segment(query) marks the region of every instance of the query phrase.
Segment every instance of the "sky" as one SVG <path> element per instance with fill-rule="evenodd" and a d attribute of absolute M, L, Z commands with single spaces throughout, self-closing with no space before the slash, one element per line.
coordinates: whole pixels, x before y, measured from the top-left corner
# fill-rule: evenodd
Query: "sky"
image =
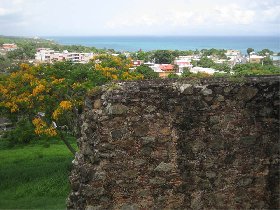
<path fill-rule="evenodd" d="M 0 0 L 0 35 L 27 36 L 108 36 L 126 35 L 129 36 L 133 35 L 140 36 L 144 35 L 161 36 L 234 36 L 280 36 L 280 0 L 169 0 Z"/>

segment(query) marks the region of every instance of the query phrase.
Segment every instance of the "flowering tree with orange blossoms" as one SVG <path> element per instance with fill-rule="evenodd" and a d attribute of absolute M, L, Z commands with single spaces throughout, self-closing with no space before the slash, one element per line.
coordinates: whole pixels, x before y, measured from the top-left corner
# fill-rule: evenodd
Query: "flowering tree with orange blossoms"
<path fill-rule="evenodd" d="M 71 146 L 66 140 L 63 135 L 62 128 L 73 133 L 77 128 L 77 117 L 82 107 L 84 99 L 88 90 L 97 85 L 103 84 L 108 81 L 100 72 L 94 70 L 91 65 L 87 65 L 68 63 L 58 63 L 53 65 L 30 66 L 27 64 L 21 64 L 20 69 L 8 75 L 1 76 L 0 83 L 0 109 L 9 117 L 15 119 L 25 119 L 33 123 L 34 129 L 34 133 L 40 136 L 60 137 L 66 144 L 72 153 L 76 153 Z"/>
<path fill-rule="evenodd" d="M 110 56 L 99 56 L 97 62 L 86 64 L 76 64 L 68 62 L 60 62 L 53 64 L 48 64 L 36 66 L 31 66 L 27 64 L 21 64 L 19 70 L 7 75 L 0 76 L 0 109 L 9 117 L 13 119 L 25 119 L 33 124 L 35 134 L 41 136 L 56 136 L 62 139 L 70 151 L 74 154 L 74 150 L 64 137 L 64 131 L 70 132 L 74 135 L 79 134 L 78 117 L 81 112 L 87 92 L 94 87 L 115 79 L 128 80 L 141 79 L 143 75 L 129 71 L 131 60 Z"/>
<path fill-rule="evenodd" d="M 101 55 L 95 56 L 92 60 L 94 64 L 96 70 L 100 71 L 108 80 L 133 80 L 144 79 L 143 75 L 132 70 L 132 60 L 129 58 L 127 58 L 119 56 L 114 56 L 106 54 L 105 55 Z"/>

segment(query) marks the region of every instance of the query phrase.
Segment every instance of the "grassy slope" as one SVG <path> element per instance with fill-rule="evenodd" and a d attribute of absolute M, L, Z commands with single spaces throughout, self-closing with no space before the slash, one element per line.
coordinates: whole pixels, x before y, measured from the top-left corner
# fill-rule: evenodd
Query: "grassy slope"
<path fill-rule="evenodd" d="M 3 142 L 0 146 L 0 209 L 65 209 L 65 201 L 69 191 L 69 185 L 68 178 L 71 167 L 71 163 L 73 157 L 64 144 L 56 141 L 56 143 L 47 144 L 41 141 L 41 143 L 35 143 L 25 146 L 19 146 L 9 149 L 3 146 Z M 72 141 L 72 145 L 74 146 L 76 142 Z"/>

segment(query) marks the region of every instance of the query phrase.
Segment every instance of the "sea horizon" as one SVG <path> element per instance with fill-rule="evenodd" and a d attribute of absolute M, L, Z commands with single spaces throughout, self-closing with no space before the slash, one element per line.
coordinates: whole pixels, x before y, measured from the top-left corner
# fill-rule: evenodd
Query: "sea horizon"
<path fill-rule="evenodd" d="M 60 44 L 67 45 L 81 45 L 91 47 L 95 47 L 101 49 L 105 48 L 123 52 L 124 51 L 134 52 L 140 50 L 146 51 L 159 50 L 194 50 L 209 49 L 213 48 L 218 49 L 232 49 L 239 50 L 246 55 L 246 50 L 250 47 L 258 51 L 266 48 L 276 52 L 280 52 L 280 40 L 278 36 L 226 36 L 186 36 L 178 35 L 174 36 L 160 35 L 151 35 L 143 36 L 135 35 L 127 36 L 129 35 L 117 36 L 68 36 L 42 36 L 41 38 L 52 40 Z"/>

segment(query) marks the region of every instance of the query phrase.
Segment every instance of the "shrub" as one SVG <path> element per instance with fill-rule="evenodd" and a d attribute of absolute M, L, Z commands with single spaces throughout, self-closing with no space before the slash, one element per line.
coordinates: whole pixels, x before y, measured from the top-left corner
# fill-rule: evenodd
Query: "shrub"
<path fill-rule="evenodd" d="M 11 130 L 6 132 L 3 136 L 3 139 L 8 141 L 10 146 L 14 146 L 17 144 L 26 144 L 39 137 L 34 134 L 34 128 L 33 124 L 29 121 L 24 119 L 25 120 L 20 120 L 16 125 L 14 129 Z"/>

